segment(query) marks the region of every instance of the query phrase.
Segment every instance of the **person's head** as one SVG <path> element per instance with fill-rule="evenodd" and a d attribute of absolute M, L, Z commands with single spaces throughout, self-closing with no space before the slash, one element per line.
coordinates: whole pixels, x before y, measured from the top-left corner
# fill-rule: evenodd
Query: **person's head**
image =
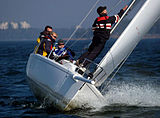
<path fill-rule="evenodd" d="M 54 40 L 56 40 L 58 36 L 55 32 L 51 32 L 50 35 Z"/>
<path fill-rule="evenodd" d="M 51 26 L 46 26 L 45 29 L 45 31 L 50 32 L 54 31 L 53 30 Z"/>
<path fill-rule="evenodd" d="M 63 48 L 64 46 L 64 41 L 61 39 L 59 39 L 58 42 L 58 48 Z"/>
<path fill-rule="evenodd" d="M 104 6 L 105 7 L 101 6 L 97 8 L 97 13 L 100 15 L 107 14 L 107 10 L 105 9 L 108 7 Z"/>

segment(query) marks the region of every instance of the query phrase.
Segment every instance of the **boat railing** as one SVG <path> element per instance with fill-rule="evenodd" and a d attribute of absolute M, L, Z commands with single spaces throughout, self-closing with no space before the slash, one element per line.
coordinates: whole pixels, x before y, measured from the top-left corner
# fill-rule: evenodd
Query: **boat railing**
<path fill-rule="evenodd" d="M 94 62 L 93 61 L 86 58 L 85 58 L 83 62 L 82 63 L 76 71 L 84 77 L 89 79 L 92 80 L 93 80 L 93 74 L 97 69 L 98 67 L 99 69 L 98 74 L 100 74 L 103 70 L 103 68 L 98 64 Z M 84 68 L 80 66 L 82 65 L 86 62 L 89 62 L 89 64 Z"/>

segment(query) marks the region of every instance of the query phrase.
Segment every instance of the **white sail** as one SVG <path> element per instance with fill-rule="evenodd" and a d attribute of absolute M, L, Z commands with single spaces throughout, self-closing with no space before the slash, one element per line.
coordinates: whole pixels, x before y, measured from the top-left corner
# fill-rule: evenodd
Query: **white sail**
<path fill-rule="evenodd" d="M 128 26 L 115 43 L 105 56 L 100 63 L 100 67 L 95 71 L 93 79 L 95 80 L 96 84 L 96 86 L 100 86 L 121 62 L 123 62 L 133 50 L 142 38 L 148 31 L 157 20 L 159 19 L 160 15 L 160 0 L 147 0 L 134 18 Z M 100 72 L 101 71 L 103 72 Z"/>

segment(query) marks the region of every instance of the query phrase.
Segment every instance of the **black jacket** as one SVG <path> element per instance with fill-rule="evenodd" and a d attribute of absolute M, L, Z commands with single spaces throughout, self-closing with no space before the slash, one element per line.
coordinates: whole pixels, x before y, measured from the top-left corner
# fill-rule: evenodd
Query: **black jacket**
<path fill-rule="evenodd" d="M 92 27 L 94 31 L 94 35 L 98 34 L 102 35 L 100 34 L 105 35 L 103 36 L 109 38 L 111 29 L 112 29 L 112 25 L 115 23 L 117 23 L 119 19 L 120 19 L 124 12 L 122 8 L 119 13 L 118 14 L 118 15 L 111 16 L 107 16 L 107 14 L 100 15 L 100 17 L 96 18 L 92 26 Z"/>
<path fill-rule="evenodd" d="M 44 52 L 48 54 L 45 56 L 48 56 L 54 45 L 55 41 L 52 37 L 48 35 L 49 36 L 45 36 L 41 42 L 40 47 L 39 45 L 38 53 L 42 55 L 45 55 L 43 54 Z"/>
<path fill-rule="evenodd" d="M 45 31 L 41 32 L 39 37 L 40 39 L 40 41 L 46 37 L 44 36 L 48 36 L 49 34 L 49 32 L 44 30 Z"/>

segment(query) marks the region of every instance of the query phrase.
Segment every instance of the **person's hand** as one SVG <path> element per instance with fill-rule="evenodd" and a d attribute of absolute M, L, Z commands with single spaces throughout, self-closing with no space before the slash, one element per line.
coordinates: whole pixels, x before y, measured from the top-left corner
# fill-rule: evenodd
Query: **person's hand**
<path fill-rule="evenodd" d="M 97 28 L 92 28 L 92 31 L 95 31 L 96 29 Z"/>
<path fill-rule="evenodd" d="M 128 7 L 128 5 L 126 5 L 123 9 L 124 12 Z"/>

